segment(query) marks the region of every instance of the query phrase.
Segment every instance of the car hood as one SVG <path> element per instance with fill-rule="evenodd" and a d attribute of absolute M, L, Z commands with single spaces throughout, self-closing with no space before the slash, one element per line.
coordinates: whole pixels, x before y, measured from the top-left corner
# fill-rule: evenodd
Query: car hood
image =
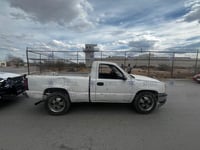
<path fill-rule="evenodd" d="M 11 73 L 5 72 L 0 72 L 0 79 L 6 79 L 10 77 L 10 78 L 20 76 L 20 74 Z"/>
<path fill-rule="evenodd" d="M 161 82 L 159 80 L 145 76 L 132 74 L 130 75 L 133 77 L 137 80 L 150 81 L 157 82 Z"/>
<path fill-rule="evenodd" d="M 200 77 L 200 74 L 196 74 L 196 75 L 193 76 L 195 77 Z"/>

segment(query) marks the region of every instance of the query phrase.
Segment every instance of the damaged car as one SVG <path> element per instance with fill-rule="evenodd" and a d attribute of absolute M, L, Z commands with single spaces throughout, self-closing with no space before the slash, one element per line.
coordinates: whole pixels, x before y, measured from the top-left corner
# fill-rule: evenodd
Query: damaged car
<path fill-rule="evenodd" d="M 26 76 L 27 75 L 22 75 L 11 73 L 4 72 L 0 72 L 0 101 L 4 99 L 4 97 L 9 96 L 17 96 L 21 94 L 25 94 L 26 96 L 26 90 L 28 90 L 28 84 L 27 84 L 28 82 Z"/>
<path fill-rule="evenodd" d="M 193 76 L 193 80 L 199 83 L 200 83 L 200 73 L 198 74 L 197 74 Z"/>

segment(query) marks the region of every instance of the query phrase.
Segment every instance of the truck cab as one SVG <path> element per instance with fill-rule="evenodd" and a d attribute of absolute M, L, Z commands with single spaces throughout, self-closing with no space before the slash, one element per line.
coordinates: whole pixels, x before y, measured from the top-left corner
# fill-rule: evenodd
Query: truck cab
<path fill-rule="evenodd" d="M 107 102 L 122 103 L 126 103 L 131 101 L 133 94 L 132 77 L 128 74 L 125 71 L 115 64 L 110 62 L 99 62 L 99 61 L 93 63 L 91 75 L 91 81 L 90 85 L 91 89 L 91 101 L 96 102 Z"/>

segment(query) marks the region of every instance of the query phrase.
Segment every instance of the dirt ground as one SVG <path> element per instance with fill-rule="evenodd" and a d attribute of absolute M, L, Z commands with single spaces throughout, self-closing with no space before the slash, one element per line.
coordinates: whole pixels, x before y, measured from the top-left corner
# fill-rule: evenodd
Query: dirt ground
<path fill-rule="evenodd" d="M 158 79 L 169 78 L 185 78 L 189 79 L 192 78 L 193 74 L 194 75 L 193 71 L 185 69 L 177 69 L 173 70 L 173 74 L 172 75 L 171 71 L 161 71 L 153 69 L 149 69 L 149 74 L 147 69 L 135 68 L 136 69 L 132 69 L 132 72 L 133 74 L 142 75 L 153 77 L 160 78 Z"/>

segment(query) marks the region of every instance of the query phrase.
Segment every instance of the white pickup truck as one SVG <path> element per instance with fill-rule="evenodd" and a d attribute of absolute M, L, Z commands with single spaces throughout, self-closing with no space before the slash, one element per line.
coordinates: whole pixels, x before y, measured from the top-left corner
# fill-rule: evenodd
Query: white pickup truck
<path fill-rule="evenodd" d="M 71 103 L 82 102 L 89 102 L 93 103 L 97 102 L 110 103 L 131 103 L 135 109 L 138 113 L 146 114 L 152 112 L 156 107 L 160 106 L 165 103 L 167 98 L 166 89 L 165 83 L 155 79 L 143 76 L 138 75 L 128 74 L 121 68 L 116 64 L 111 62 L 95 61 L 92 66 L 91 71 L 88 77 L 76 76 L 69 76 L 29 75 L 28 78 L 29 91 L 26 92 L 31 96 L 39 96 L 42 100 L 36 103 L 36 105 L 43 102 L 48 113 L 55 115 L 65 114 L 69 109 Z"/>

